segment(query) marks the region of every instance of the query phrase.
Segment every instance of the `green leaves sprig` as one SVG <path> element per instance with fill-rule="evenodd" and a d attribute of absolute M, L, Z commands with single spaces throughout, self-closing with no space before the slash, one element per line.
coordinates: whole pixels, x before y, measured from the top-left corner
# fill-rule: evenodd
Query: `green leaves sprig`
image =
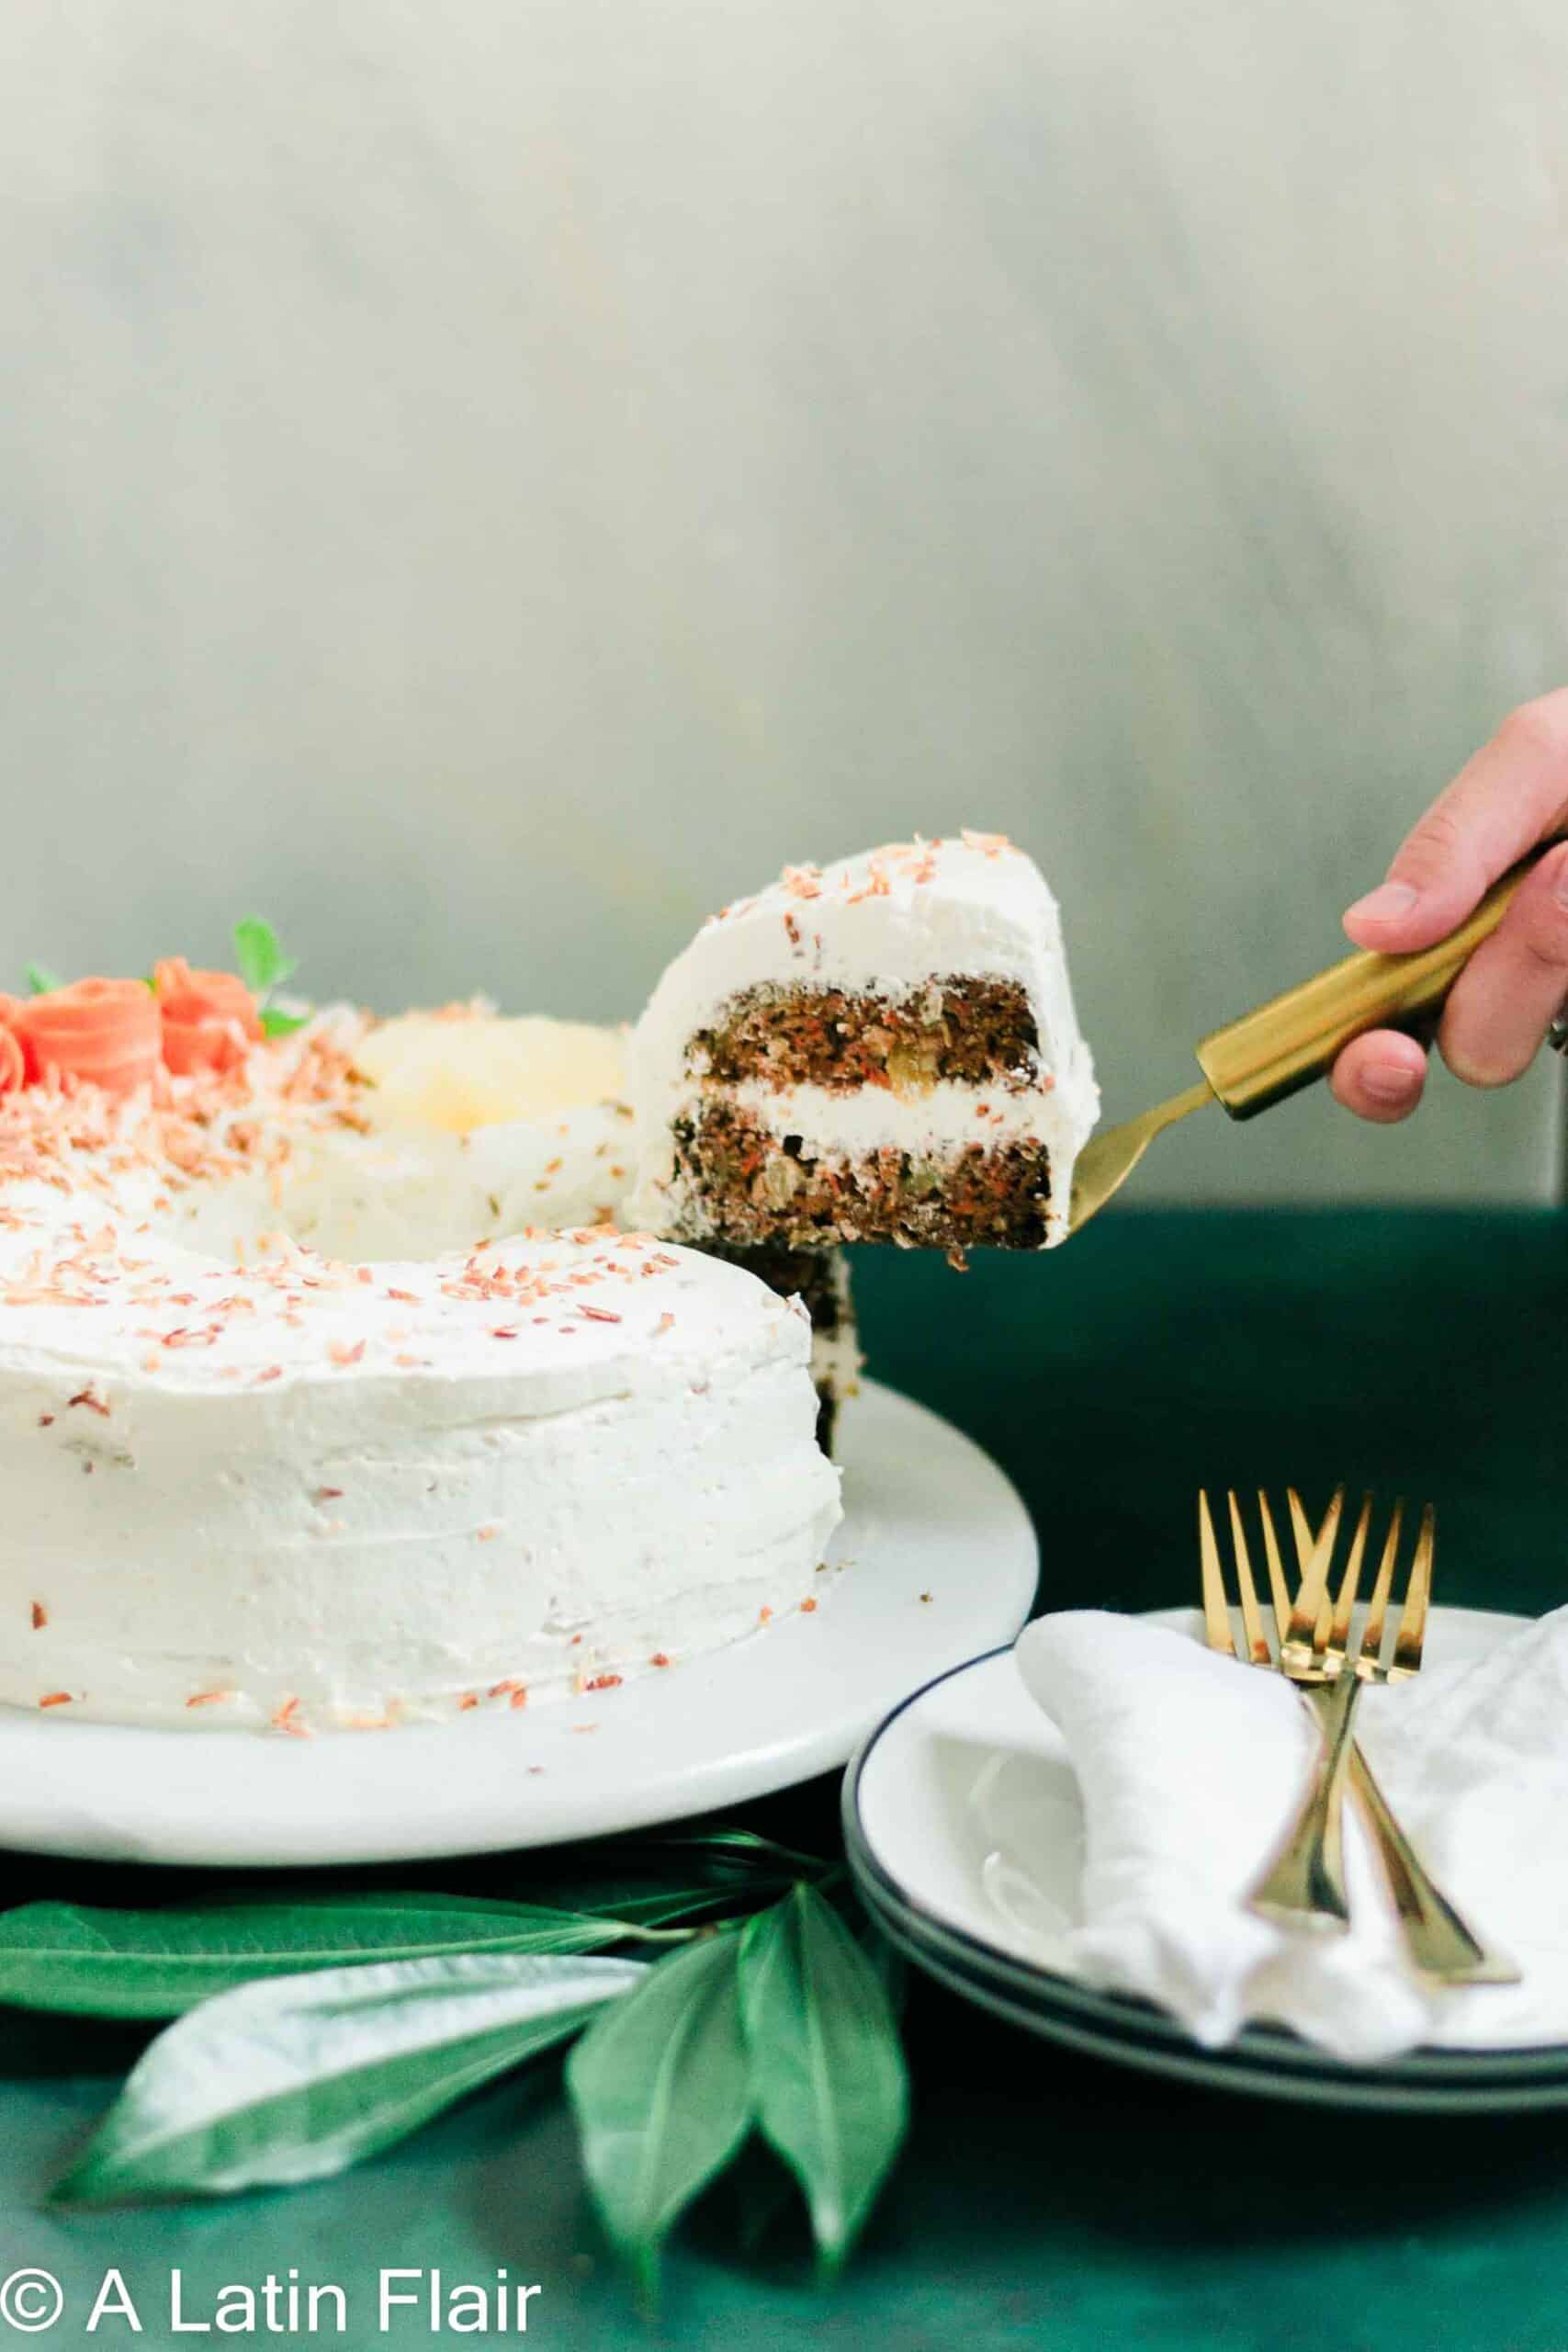
<path fill-rule="evenodd" d="M 210 1901 L 144 1912 L 39 1902 L 0 1916 L 0 2002 L 88 2016 L 177 2019 L 150 2047 L 92 2143 L 55 2191 L 61 2200 L 96 2203 L 295 2183 L 341 2170 L 404 2136 L 476 2086 L 581 2033 L 567 2071 L 586 2172 L 610 2240 L 651 2290 L 663 2242 L 692 2202 L 749 2143 L 769 2144 L 804 2191 L 824 2272 L 840 2266 L 874 2204 L 908 2126 L 908 2080 L 885 1976 L 819 1889 L 837 1871 L 748 1832 L 716 1829 L 618 1849 L 629 1874 L 613 1884 L 563 1885 L 538 1901 L 376 1891 Z M 683 1879 L 649 1883 L 646 1868 L 680 1860 Z"/>

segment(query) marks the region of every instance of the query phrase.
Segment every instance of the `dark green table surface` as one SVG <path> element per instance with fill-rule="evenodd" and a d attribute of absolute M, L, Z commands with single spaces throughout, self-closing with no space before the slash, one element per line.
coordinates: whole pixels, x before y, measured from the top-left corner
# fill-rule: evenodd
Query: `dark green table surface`
<path fill-rule="evenodd" d="M 1201 2091 L 1076 2058 L 994 2022 L 921 1980 L 906 2018 L 917 2104 L 908 2151 L 840 2290 L 818 2293 L 791 2216 L 757 2261 L 736 2251 L 734 2208 L 716 2191 L 681 2234 L 658 2320 L 640 2322 L 599 2243 L 551 2069 L 500 2086 L 389 2156 L 335 2182 L 218 2205 L 60 2217 L 40 2210 L 40 2193 L 107 2101 L 140 2038 L 114 2030 L 8 2014 L 0 2154 L 0 2275 L 36 2263 L 58 2274 L 71 2301 L 51 2342 L 79 2342 L 89 2291 L 111 2263 L 148 2299 L 147 2343 L 232 2340 L 164 2335 L 167 2272 L 182 2266 L 191 2304 L 273 2268 L 346 2288 L 353 2346 L 434 2341 L 421 2323 L 378 2334 L 372 2284 L 379 2265 L 442 2266 L 451 2278 L 492 2279 L 498 2264 L 543 2285 L 525 2340 L 547 2346 L 877 2346 L 960 2352 L 1025 2343 L 1074 2352 L 1133 2346 L 1277 2347 L 1279 2352 L 1564 2352 L 1568 2345 L 1568 2116 L 1465 2121 L 1335 2115 Z M 1048 1261 L 982 1261 L 961 1281 L 937 1261 L 878 1252 L 856 1266 L 866 1333 L 876 1373 L 950 1416 L 992 1451 L 1021 1488 L 1043 1535 L 1043 1603 L 1149 1607 L 1184 1597 L 1191 1582 L 1191 1495 L 1198 1481 L 1299 1482 L 1320 1497 L 1338 1476 L 1438 1502 L 1441 1599 L 1540 1611 L 1563 1599 L 1568 1217 L 1436 1213 L 1177 1214 L 1121 1212 Z M 151 1876 L 13 1858 L 6 1894 L 148 1900 Z M 748 1819 L 801 1843 L 835 1838 L 836 1785 L 825 1781 L 749 1810 Z M 473 1883 L 476 1865 L 403 1873 L 439 1887 Z M 525 1893 L 527 1859 L 501 1876 Z M 133 2340 L 107 2324 L 93 2342 Z"/>

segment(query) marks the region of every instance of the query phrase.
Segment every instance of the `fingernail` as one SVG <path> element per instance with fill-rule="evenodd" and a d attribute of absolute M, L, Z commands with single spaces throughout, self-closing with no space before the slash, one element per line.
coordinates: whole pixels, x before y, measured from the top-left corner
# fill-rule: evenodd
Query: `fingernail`
<path fill-rule="evenodd" d="M 1419 893 L 1408 884 L 1387 882 L 1356 901 L 1347 911 L 1348 917 L 1370 918 L 1375 921 L 1394 921 L 1408 914 L 1416 905 Z"/>
<path fill-rule="evenodd" d="M 1554 884 L 1554 894 L 1559 906 L 1568 907 L 1568 854 L 1559 858 Z"/>
<path fill-rule="evenodd" d="M 1359 1073 L 1362 1090 L 1375 1101 L 1391 1104 L 1407 1100 L 1419 1083 L 1418 1076 L 1402 1063 L 1375 1064 Z"/>

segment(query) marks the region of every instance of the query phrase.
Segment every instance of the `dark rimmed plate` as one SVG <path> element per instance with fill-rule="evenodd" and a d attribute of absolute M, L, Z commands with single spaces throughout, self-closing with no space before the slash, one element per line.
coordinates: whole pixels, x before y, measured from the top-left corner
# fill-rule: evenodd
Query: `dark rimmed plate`
<path fill-rule="evenodd" d="M 1219 2051 L 1200 2046 L 1178 2021 L 1153 2006 L 1082 1982 L 1050 1931 L 1054 1916 L 1065 1926 L 1073 1915 L 1081 1849 L 1081 1807 L 1059 1736 L 1026 1694 L 1005 1647 L 935 1679 L 895 1709 L 863 1745 L 845 1776 L 842 1804 L 847 1854 L 865 1902 L 896 1945 L 942 1984 L 1029 2030 L 1114 2062 L 1229 2089 L 1323 2104 L 1436 2112 L 1568 2107 L 1568 2047 L 1428 2048 L 1370 2067 L 1346 2065 L 1285 2029 L 1255 2025 Z M 1522 1622 L 1489 1611 L 1434 1611 L 1431 1644 L 1449 1657 L 1482 1655 Z M 1024 1923 L 995 1899 L 996 1870 L 1006 1870 L 1010 1822 L 1027 1820 L 1035 1918 Z M 1190 1611 L 1161 1612 L 1178 1629 L 1191 1624 Z"/>

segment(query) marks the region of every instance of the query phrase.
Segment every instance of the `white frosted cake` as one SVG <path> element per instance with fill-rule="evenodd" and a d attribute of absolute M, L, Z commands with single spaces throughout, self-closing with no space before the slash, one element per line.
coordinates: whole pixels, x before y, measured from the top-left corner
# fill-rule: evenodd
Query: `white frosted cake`
<path fill-rule="evenodd" d="M 1000 836 L 965 832 L 958 839 L 890 845 L 825 867 L 787 868 L 779 882 L 715 915 L 663 975 L 633 1036 L 628 1063 L 640 1154 L 629 1214 L 682 1238 L 804 1250 L 859 1239 L 959 1249 L 981 1243 L 1035 1249 L 1064 1237 L 1074 1161 L 1099 1113 L 1091 1059 L 1075 1014 L 1057 908 L 1036 865 Z"/>
<path fill-rule="evenodd" d="M 406 1040 L 378 1049 L 366 1023 L 347 1015 L 272 1044 L 250 1041 L 227 1069 L 168 1075 L 118 1095 L 51 1077 L 0 1096 L 0 1463 L 8 1532 L 0 1560 L 0 1700 L 58 1715 L 199 1726 L 261 1724 L 296 1735 L 511 1707 L 669 1666 L 807 1602 L 839 1510 L 837 1473 L 817 1446 L 807 1313 L 737 1267 L 604 1224 L 518 1232 L 616 1206 L 626 1164 L 625 1107 L 598 1099 L 518 1114 L 432 1129 L 411 1104 Z"/>
<path fill-rule="evenodd" d="M 665 974 L 632 1037 L 576 1023 L 499 1020 L 479 1005 L 382 1022 L 345 1011 L 302 1019 L 268 995 L 288 968 L 264 924 L 236 931 L 243 976 L 161 962 L 149 983 L 96 978 L 0 1002 L 0 1463 L 7 1530 L 0 1558 L 0 1702 L 72 1719 L 313 1733 L 511 1708 L 671 1667 L 817 1601 L 818 1567 L 840 1513 L 839 1476 L 825 1452 L 834 1408 L 859 1368 L 840 1240 L 1037 1248 L 1062 1237 L 1076 1155 L 1098 1111 L 1090 1058 L 1076 1023 L 1055 904 L 1032 862 L 999 837 L 969 833 L 802 869 L 712 920 Z"/>

